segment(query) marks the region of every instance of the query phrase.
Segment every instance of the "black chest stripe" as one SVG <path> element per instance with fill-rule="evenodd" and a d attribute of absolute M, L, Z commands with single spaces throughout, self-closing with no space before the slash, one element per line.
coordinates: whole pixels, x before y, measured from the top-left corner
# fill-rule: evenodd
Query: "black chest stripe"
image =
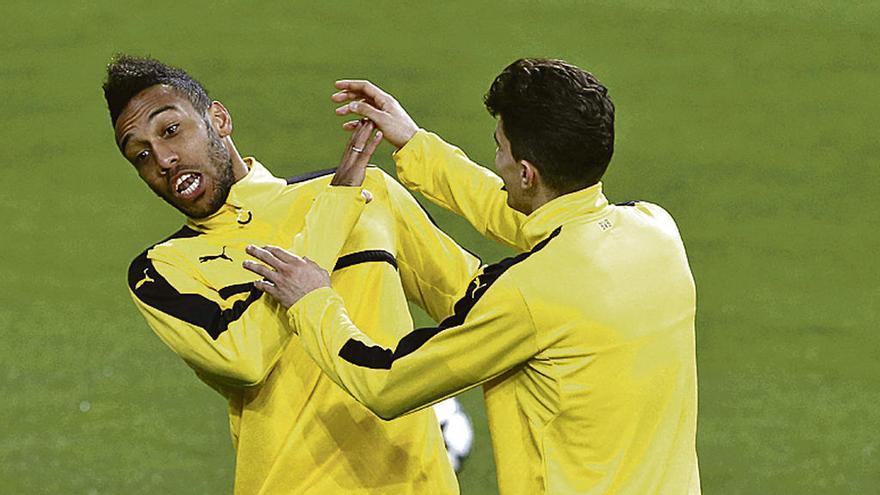
<path fill-rule="evenodd" d="M 228 329 L 229 325 L 240 317 L 250 305 L 261 297 L 262 293 L 250 284 L 241 284 L 221 289 L 230 292 L 225 297 L 221 292 L 221 297 L 227 298 L 236 293 L 250 292 L 246 300 L 236 301 L 231 308 L 223 309 L 215 302 L 197 294 L 182 294 L 167 281 L 155 268 L 145 251 L 132 262 L 129 268 L 128 278 L 129 286 L 138 298 L 146 304 L 169 315 L 203 329 L 215 340 Z M 199 232 L 184 227 L 181 231 L 165 240 L 198 236 Z M 245 285 L 249 286 L 248 290 L 242 290 Z"/>
<path fill-rule="evenodd" d="M 463 297 L 454 304 L 454 313 L 435 327 L 418 328 L 403 337 L 398 343 L 397 348 L 393 350 L 378 346 L 369 346 L 360 341 L 350 338 L 339 351 L 339 356 L 350 363 L 359 366 L 374 369 L 390 369 L 395 360 L 399 359 L 416 351 L 434 336 L 446 329 L 461 325 L 472 308 L 494 282 L 511 267 L 525 260 L 532 254 L 543 248 L 562 231 L 560 226 L 545 239 L 540 242 L 531 250 L 513 257 L 506 258 L 492 265 L 487 266 L 481 274 L 471 281 Z"/>
<path fill-rule="evenodd" d="M 228 299 L 233 296 L 237 294 L 246 293 L 251 291 L 254 287 L 252 282 L 247 282 L 245 283 L 237 284 L 224 287 L 218 290 L 219 295 L 224 299 Z"/>
<path fill-rule="evenodd" d="M 385 262 L 397 269 L 398 267 L 395 257 L 389 252 L 382 250 L 367 250 L 349 254 L 339 258 L 334 268 L 334 272 L 358 264 L 372 262 Z M 245 282 L 247 283 L 236 284 L 224 287 L 218 290 L 218 294 L 224 299 L 228 299 L 233 296 L 238 294 L 251 292 L 253 288 L 253 282 Z"/>

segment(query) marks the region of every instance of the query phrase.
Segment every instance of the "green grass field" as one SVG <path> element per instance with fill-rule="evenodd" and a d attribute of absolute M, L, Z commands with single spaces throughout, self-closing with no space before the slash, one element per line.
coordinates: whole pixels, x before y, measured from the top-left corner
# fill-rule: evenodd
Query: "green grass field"
<path fill-rule="evenodd" d="M 237 146 L 283 176 L 335 165 L 346 141 L 329 98 L 336 77 L 369 77 L 396 94 L 419 123 L 465 148 L 476 161 L 492 163 L 494 122 L 482 108 L 481 96 L 500 69 L 520 56 L 557 56 L 593 70 L 609 87 L 617 106 L 618 149 L 605 183 L 610 200 L 647 199 L 665 206 L 679 221 L 698 285 L 699 453 L 705 494 L 875 493 L 880 483 L 880 259 L 877 207 L 880 97 L 880 3 L 740 1 L 714 5 L 665 1 L 435 2 L 418 7 L 385 1 L 328 3 L 215 1 L 199 7 L 161 0 L 124 6 L 117 2 L 4 2 L 0 25 L 0 75 L 4 177 L 0 183 L 0 281 L 0 398 L 0 492 L 14 494 L 157 494 L 230 493 L 233 464 L 223 400 L 205 386 L 153 335 L 128 299 L 125 278 L 128 262 L 146 246 L 179 228 L 179 214 L 153 196 L 116 150 L 100 88 L 105 64 L 115 51 L 149 54 L 188 69 L 233 113 Z M 494 494 L 494 473 L 479 391 L 466 393 L 464 402 L 476 421 L 478 441 L 461 477 L 463 494 Z M 430 208 L 446 231 L 490 261 L 507 254 L 449 214 Z M 391 171 L 390 147 L 383 144 L 375 161 Z"/>

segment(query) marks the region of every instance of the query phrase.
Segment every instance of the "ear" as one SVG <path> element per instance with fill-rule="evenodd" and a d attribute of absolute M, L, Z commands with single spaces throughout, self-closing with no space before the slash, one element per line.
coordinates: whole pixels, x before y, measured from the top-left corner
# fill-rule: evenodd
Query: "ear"
<path fill-rule="evenodd" d="M 210 121 L 220 138 L 224 138 L 231 135 L 233 128 L 231 116 L 223 104 L 218 101 L 213 101 L 207 111 Z"/>
<path fill-rule="evenodd" d="M 532 163 L 527 160 L 519 160 L 520 170 L 520 185 L 523 190 L 535 189 L 540 182 L 540 173 L 536 167 Z"/>

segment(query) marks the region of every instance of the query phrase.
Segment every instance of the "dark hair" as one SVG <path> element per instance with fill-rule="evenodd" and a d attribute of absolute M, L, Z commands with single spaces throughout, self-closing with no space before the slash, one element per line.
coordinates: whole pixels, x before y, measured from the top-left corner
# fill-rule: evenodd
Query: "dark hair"
<path fill-rule="evenodd" d="M 211 101 L 204 87 L 183 70 L 175 67 L 170 66 L 151 58 L 143 58 L 122 54 L 116 54 L 107 67 L 107 77 L 103 85 L 104 94 L 110 113 L 111 120 L 114 126 L 120 114 L 131 99 L 143 90 L 158 84 L 164 84 L 170 86 L 187 98 L 198 112 L 204 113 L 210 105 Z"/>
<path fill-rule="evenodd" d="M 607 90 L 592 74 L 562 60 L 526 58 L 513 62 L 496 77 L 484 99 L 487 110 L 492 116 L 501 118 L 505 135 L 509 141 L 514 159 L 530 161 L 538 168 L 545 183 L 557 192 L 563 194 L 592 185 L 599 181 L 607 168 L 613 153 L 614 129 L 614 106 L 607 94 Z"/>

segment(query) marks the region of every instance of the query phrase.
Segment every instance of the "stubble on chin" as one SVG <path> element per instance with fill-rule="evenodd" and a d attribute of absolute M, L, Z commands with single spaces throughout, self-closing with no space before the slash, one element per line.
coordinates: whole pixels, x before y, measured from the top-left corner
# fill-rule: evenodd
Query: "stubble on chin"
<path fill-rule="evenodd" d="M 207 127 L 209 136 L 208 161 L 207 167 L 201 167 L 205 172 L 202 173 L 203 177 L 208 170 L 215 173 L 211 179 L 212 187 L 209 200 L 202 208 L 194 204 L 185 206 L 176 204 L 174 196 L 168 197 L 157 191 L 155 192 L 167 202 L 189 218 L 200 219 L 213 215 L 222 207 L 228 197 L 231 188 L 235 181 L 232 160 L 229 152 L 223 144 L 220 138 L 208 123 Z"/>

